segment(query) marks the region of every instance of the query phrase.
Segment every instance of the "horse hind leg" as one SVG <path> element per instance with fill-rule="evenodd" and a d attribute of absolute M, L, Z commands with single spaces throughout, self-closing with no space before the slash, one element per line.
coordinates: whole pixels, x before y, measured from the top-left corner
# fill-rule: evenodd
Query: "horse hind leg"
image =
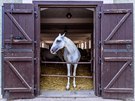
<path fill-rule="evenodd" d="M 70 77 L 70 72 L 71 64 L 67 64 L 67 77 L 68 75 L 67 80 L 68 78 L 66 89 L 69 90 L 70 86 L 70 79 L 69 75 Z"/>
<path fill-rule="evenodd" d="M 74 76 L 73 79 L 73 87 L 76 88 L 76 80 L 75 79 L 77 66 L 79 64 L 74 64 L 74 68 L 73 75 Z"/>

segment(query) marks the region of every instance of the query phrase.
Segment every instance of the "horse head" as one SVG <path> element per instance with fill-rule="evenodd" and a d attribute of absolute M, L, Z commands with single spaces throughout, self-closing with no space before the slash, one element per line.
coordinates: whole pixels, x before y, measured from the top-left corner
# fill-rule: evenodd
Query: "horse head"
<path fill-rule="evenodd" d="M 57 51 L 63 48 L 64 48 L 65 44 L 64 40 L 65 34 L 65 32 L 63 35 L 59 34 L 54 41 L 51 47 L 50 51 L 52 54 L 56 54 Z"/>

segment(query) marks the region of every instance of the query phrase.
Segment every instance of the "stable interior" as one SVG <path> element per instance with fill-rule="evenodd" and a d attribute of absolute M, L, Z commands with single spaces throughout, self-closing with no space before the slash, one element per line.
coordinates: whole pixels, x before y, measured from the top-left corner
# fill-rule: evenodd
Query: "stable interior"
<path fill-rule="evenodd" d="M 70 98 L 71 92 L 75 92 L 77 93 L 74 93 L 75 96 L 81 94 L 82 96 L 81 92 L 84 94 L 88 95 L 92 94 L 89 92 L 94 92 L 94 78 L 95 78 L 93 73 L 94 69 L 94 59 L 93 61 L 94 54 L 93 56 L 94 50 L 94 38 L 93 40 L 94 34 L 94 9 L 88 8 L 41 8 L 40 10 L 40 14 L 41 20 L 40 18 L 41 25 L 40 23 L 41 30 L 40 28 L 41 32 L 40 52 L 41 56 L 40 55 L 41 67 L 41 76 L 40 83 L 42 94 L 42 95 L 47 96 L 55 96 L 53 97 L 68 95 L 69 95 Z M 76 78 L 76 83 L 77 87 L 73 89 L 73 78 L 71 78 L 70 83 L 70 90 L 66 91 L 67 77 L 59 77 L 49 76 L 52 75 L 67 75 L 67 69 L 66 64 L 57 64 L 45 63 L 45 61 L 58 62 L 62 62 L 64 61 L 63 56 L 63 50 L 62 50 L 57 54 L 61 54 L 55 57 L 57 58 L 51 58 L 51 56 L 47 57 L 48 54 L 49 56 L 49 53 L 44 51 L 45 48 L 46 50 L 47 48 L 48 52 L 54 40 L 59 34 L 59 33 L 64 34 L 62 33 L 66 33 L 66 37 L 70 38 L 76 45 L 79 49 L 81 56 L 80 62 L 90 62 L 91 60 L 91 64 L 78 64 L 77 72 L 77 76 L 83 76 L 92 77 L 90 78 Z M 56 92 L 60 92 L 57 96 Z M 65 92 L 68 92 L 68 94 L 66 93 Z M 49 93 L 52 92 L 54 93 Z M 72 94 L 73 97 L 73 93 Z"/>

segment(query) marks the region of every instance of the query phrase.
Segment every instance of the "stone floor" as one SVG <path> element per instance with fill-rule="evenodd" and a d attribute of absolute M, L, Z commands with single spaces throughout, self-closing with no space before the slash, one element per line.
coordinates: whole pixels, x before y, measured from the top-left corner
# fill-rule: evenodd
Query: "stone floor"
<path fill-rule="evenodd" d="M 103 99 L 102 97 L 98 97 L 94 95 L 94 91 L 89 91 L 86 90 L 82 91 L 70 91 L 62 92 L 54 91 L 56 92 L 52 91 L 43 91 L 40 93 L 42 94 L 37 97 L 33 99 L 20 99 L 12 100 L 0 99 L 0 101 L 135 101 L 134 99 L 119 100 L 113 99 Z"/>
<path fill-rule="evenodd" d="M 17 101 L 123 101 L 121 100 L 108 99 L 96 98 L 35 98 L 35 99 L 21 100 L 14 100 Z"/>
<path fill-rule="evenodd" d="M 0 101 L 135 101 L 135 99 L 129 99 L 123 100 L 109 99 L 104 99 L 100 97 L 88 98 L 45 98 L 37 97 L 33 99 L 22 99 L 12 100 L 0 99 Z"/>

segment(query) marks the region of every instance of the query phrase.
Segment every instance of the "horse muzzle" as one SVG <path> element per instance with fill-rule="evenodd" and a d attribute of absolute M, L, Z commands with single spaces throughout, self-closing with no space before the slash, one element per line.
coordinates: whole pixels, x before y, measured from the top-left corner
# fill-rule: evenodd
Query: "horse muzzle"
<path fill-rule="evenodd" d="M 51 48 L 50 51 L 52 54 L 56 54 L 56 53 L 58 49 L 59 48 Z"/>

